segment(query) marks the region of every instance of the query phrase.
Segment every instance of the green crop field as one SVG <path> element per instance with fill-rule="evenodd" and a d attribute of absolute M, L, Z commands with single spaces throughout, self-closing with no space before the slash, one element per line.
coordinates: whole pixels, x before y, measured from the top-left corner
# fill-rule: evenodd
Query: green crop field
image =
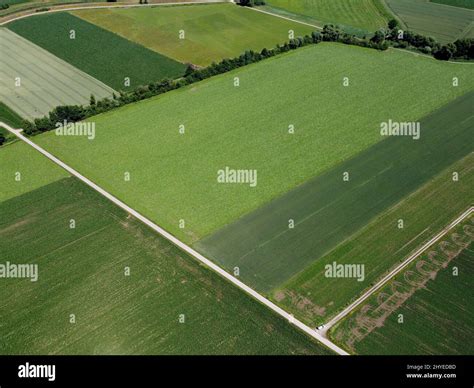
<path fill-rule="evenodd" d="M 53 163 L 38 153 L 32 152 L 26 144 L 19 142 L 13 144 L 6 144 L 0 148 L 0 203 L 18 195 L 26 193 L 63 178 L 67 176 L 66 172 L 60 169 L 52 169 Z"/>
<path fill-rule="evenodd" d="M 421 256 L 380 290 L 372 296 L 359 308 L 336 326 L 331 333 L 331 337 L 351 351 L 363 354 L 403 354 L 460 355 L 474 354 L 473 338 L 474 334 L 474 293 L 472 289 L 472 281 L 474 274 L 474 217 L 470 217 Z"/>
<path fill-rule="evenodd" d="M 250 49 L 259 50 L 273 47 L 289 40 L 289 30 L 293 30 L 297 36 L 311 33 L 314 28 L 267 15 L 244 8 L 229 4 L 213 4 L 209 5 L 193 5 L 139 9 L 80 10 L 73 13 L 90 22 L 107 29 L 144 46 L 182 62 L 189 62 L 203 67 L 214 61 L 219 61 L 224 58 L 237 56 Z M 180 39 L 180 31 L 184 31 L 184 39 Z"/>
<path fill-rule="evenodd" d="M 0 354 L 281 354 L 326 354 L 330 353 L 229 283 L 198 264 L 168 242 L 74 178 L 66 178 L 0 203 L 0 251 L 4 260 L 14 264 L 38 264 L 38 278 L 36 282 L 25 279 L 3 279 L 0 285 L 1 300 L 0 305 Z M 75 220 L 75 228 L 70 228 L 71 219 Z M 29 153 L 37 153 L 30 148 Z"/>
<path fill-rule="evenodd" d="M 0 58 L 0 100 L 6 104 L 15 112 L 22 117 L 29 119 L 43 116 L 58 105 L 71 104 L 84 104 L 89 102 L 90 95 L 94 94 L 97 98 L 111 96 L 113 90 L 102 83 L 18 35 L 7 29 L 0 27 L 0 42 L 2 54 Z"/>
<path fill-rule="evenodd" d="M 51 132 L 37 137 L 36 141 L 130 205 L 188 243 L 193 243 L 249 212 L 381 140 L 380 123 L 390 118 L 397 120 L 415 120 L 471 89 L 473 84 L 469 66 L 446 63 L 394 50 L 383 52 L 337 44 L 319 44 L 277 57 L 129 106 L 89 119 L 96 124 L 96 138 L 91 141 L 83 137 L 60 137 Z M 218 183 L 217 172 L 226 167 L 237 169 L 257 169 L 259 183 L 255 186 Z M 351 78 L 351 87 L 343 87 L 343 76 Z M 454 74 L 461 80 L 458 87 L 451 87 Z M 288 134 L 288 125 L 295 125 L 295 134 Z M 235 76 L 240 77 L 240 87 L 233 86 Z M 180 135 L 179 126 L 184 125 L 185 133 Z"/>
<path fill-rule="evenodd" d="M 362 29 L 372 32 L 387 25 L 390 16 L 379 0 L 268 0 L 266 4 L 286 10 L 296 14 L 310 17 L 321 24 L 333 23 L 356 27 Z"/>
<path fill-rule="evenodd" d="M 133 89 L 140 85 L 147 84 L 152 81 L 158 81 L 164 78 L 174 78 L 184 74 L 185 65 L 128 40 L 68 13 L 55 13 L 17 20 L 7 25 L 9 29 L 47 50 L 53 54 L 116 90 L 126 90 Z M 75 38 L 71 39 L 71 31 L 75 31 Z M 130 85 L 125 83 L 126 78 L 130 80 Z"/>
<path fill-rule="evenodd" d="M 450 165 L 474 150 L 474 144 L 472 107 L 474 103 L 474 91 L 422 119 L 420 125 L 422 133 L 420 139 L 414 140 L 410 137 L 392 137 L 380 142 L 341 164 L 249 214 L 198 243 L 197 247 L 229 269 L 239 267 L 241 277 L 256 288 L 267 291 L 279 286 L 315 260 L 322 256 L 365 225 L 374 217 L 406 196 Z M 342 175 L 349 172 L 350 180 L 345 182 Z M 289 229 L 289 219 L 294 219 L 294 227 Z M 317 282 L 319 288 L 322 282 Z"/>
<path fill-rule="evenodd" d="M 0 0 L 0 4 L 7 4 L 10 6 L 5 9 L 0 9 L 0 17 L 9 16 L 13 14 L 22 12 L 33 11 L 36 9 L 46 8 L 55 5 L 65 5 L 69 3 L 73 3 L 75 5 L 79 3 L 86 3 L 99 2 L 102 0 Z"/>
<path fill-rule="evenodd" d="M 11 5 L 23 3 L 30 1 L 28 0 L 1 0 L 0 3 L 1 4 L 7 4 L 11 6 Z"/>
<path fill-rule="evenodd" d="M 430 2 L 427 0 L 385 0 L 387 4 L 396 15 L 401 19 L 408 29 L 417 32 L 426 36 L 432 36 L 442 43 L 452 42 L 461 38 L 474 38 L 474 11 L 466 9 L 454 7 L 447 7 L 443 5 Z"/>
<path fill-rule="evenodd" d="M 1 121 L 15 128 L 20 128 L 23 121 L 23 120 L 17 113 L 13 111 L 7 106 L 4 103 L 0 102 L 0 121 Z"/>
<path fill-rule="evenodd" d="M 387 211 L 376 218 L 364 228 L 292 279 L 273 294 L 274 298 L 285 307 L 291 310 L 305 322 L 316 325 L 324 322 L 360 295 L 364 290 L 442 229 L 472 204 L 472 188 L 474 184 L 474 154 L 472 153 L 447 169 L 431 181 Z M 351 278 L 329 278 L 325 276 L 325 266 L 334 262 L 341 264 L 365 264 L 365 278 L 363 283 Z M 453 182 L 452 177 L 453 172 L 458 172 L 461 179 L 457 182 Z M 398 229 L 398 220 L 404 220 L 404 229 Z"/>
<path fill-rule="evenodd" d="M 453 6 L 470 9 L 474 9 L 474 2 L 471 0 L 430 0 L 431 2 Z"/>

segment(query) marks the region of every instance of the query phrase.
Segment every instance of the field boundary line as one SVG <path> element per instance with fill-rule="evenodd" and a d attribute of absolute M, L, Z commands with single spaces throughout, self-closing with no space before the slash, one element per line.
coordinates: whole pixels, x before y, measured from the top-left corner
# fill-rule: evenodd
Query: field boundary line
<path fill-rule="evenodd" d="M 110 5 L 89 5 L 90 3 L 81 3 L 70 7 L 60 8 L 61 4 L 58 4 L 58 7 L 47 10 L 49 11 L 37 12 L 34 9 L 29 13 L 5 20 L 2 22 L 0 22 L 0 27 L 14 21 L 29 17 L 41 15 L 58 12 L 66 12 L 87 9 L 129 8 L 142 7 L 154 7 L 172 5 L 182 5 L 205 4 L 233 3 L 231 0 L 211 1 L 213 0 L 196 0 L 198 1 L 178 2 L 157 3 L 141 4 L 114 3 Z M 9 16 L 7 15 L 5 18 Z"/>
<path fill-rule="evenodd" d="M 171 234 L 102 188 L 56 157 L 29 139 L 21 133 L 22 129 L 15 129 L 0 121 L 0 125 L 16 136 L 72 175 L 80 180 L 146 225 L 157 232 L 163 237 L 213 271 L 218 274 L 279 315 L 284 318 L 291 324 L 336 353 L 340 355 L 350 355 L 347 352 L 332 342 L 327 338 L 297 319 L 291 314 L 287 312 L 241 281 L 227 272 L 219 266 L 199 253 Z"/>
<path fill-rule="evenodd" d="M 255 8 L 256 7 L 244 7 L 261 13 L 262 13 L 276 17 L 290 21 L 304 25 L 316 28 L 320 30 L 323 30 L 323 28 L 319 26 L 301 21 L 297 20 L 287 17 L 270 12 Z"/>
<path fill-rule="evenodd" d="M 392 9 L 385 0 L 380 0 L 380 2 L 389 14 L 391 14 L 392 18 L 398 21 L 401 27 L 405 30 L 407 30 L 408 29 L 406 24 L 404 22 Z"/>
<path fill-rule="evenodd" d="M 471 206 L 442 230 L 414 252 L 394 269 L 390 273 L 386 275 L 357 299 L 347 307 L 335 316 L 327 323 L 324 325 L 324 329 L 321 332 L 326 336 L 328 330 L 352 312 L 356 308 L 364 302 L 377 291 L 397 275 L 416 259 L 425 251 L 440 240 L 449 232 L 473 213 L 474 213 L 474 206 Z"/>
<path fill-rule="evenodd" d="M 464 38 L 470 30 L 472 28 L 474 28 L 474 20 L 470 22 L 465 28 L 456 38 L 456 40 L 460 39 L 464 39 Z"/>

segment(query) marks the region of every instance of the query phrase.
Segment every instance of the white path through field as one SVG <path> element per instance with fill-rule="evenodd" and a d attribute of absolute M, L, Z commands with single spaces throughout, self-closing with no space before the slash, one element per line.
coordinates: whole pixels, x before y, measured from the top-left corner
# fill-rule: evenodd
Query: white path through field
<path fill-rule="evenodd" d="M 49 159 L 83 182 L 115 204 L 154 230 L 169 241 L 212 270 L 236 286 L 273 311 L 287 320 L 293 325 L 313 338 L 338 354 L 343 355 L 347 355 L 348 353 L 333 343 L 315 330 L 306 325 L 278 306 L 224 270 L 213 262 L 202 255 L 153 222 L 127 205 L 111 194 L 47 151 L 23 135 L 20 130 L 15 129 L 0 121 L 0 125 L 12 133 Z"/>

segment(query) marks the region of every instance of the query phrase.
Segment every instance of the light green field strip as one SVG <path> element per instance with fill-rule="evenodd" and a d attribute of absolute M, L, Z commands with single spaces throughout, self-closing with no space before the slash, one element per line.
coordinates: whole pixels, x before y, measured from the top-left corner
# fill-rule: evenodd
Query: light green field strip
<path fill-rule="evenodd" d="M 52 132 L 35 138 L 36 142 L 90 179 L 188 244 L 196 241 L 381 140 L 380 123 L 390 119 L 400 121 L 416 120 L 474 87 L 470 67 L 447 63 L 394 50 L 383 52 L 338 44 L 323 43 L 270 59 L 157 97 L 121 108 L 89 119 L 96 127 L 96 137 L 92 141 L 82 136 L 57 136 Z M 222 184 L 217 181 L 217 172 L 227 166 L 234 169 L 257 169 L 259 182 L 255 188 L 245 184 Z M 346 88 L 341 84 L 345 75 L 351 79 L 351 86 Z M 454 75 L 461 79 L 458 87 L 451 86 Z M 289 124 L 295 124 L 295 135 L 288 134 Z M 240 77 L 240 87 L 234 87 L 234 76 Z M 185 219 L 186 228 L 179 228 L 179 219 Z M 180 136 L 179 127 L 185 125 L 186 133 Z M 124 172 L 130 172 L 130 182 L 124 179 Z"/>
<path fill-rule="evenodd" d="M 474 150 L 474 141 L 472 107 L 474 103 L 474 93 L 468 93 L 420 120 L 422 135 L 417 141 L 405 136 L 387 138 L 346 161 L 238 220 L 199 242 L 196 248 L 208 257 L 213 258 L 228 269 L 239 268 L 242 279 L 259 290 L 268 291 L 281 285 L 300 272 L 304 275 L 305 269 L 323 261 L 325 255 L 386 210 L 427 182 L 455 162 Z M 319 287 L 328 283 L 328 279 L 320 278 L 313 283 Z M 350 172 L 350 181 L 343 181 L 343 172 Z M 288 228 L 288 219 L 294 219 L 294 228 Z M 338 279 L 327 288 L 336 287 L 340 283 Z M 389 261 L 385 264 L 388 269 L 393 263 Z M 350 299 L 354 293 L 349 293 L 345 296 Z M 341 302 L 333 300 L 333 306 Z M 378 260 L 378 265 L 382 264 L 382 260 Z"/>
<path fill-rule="evenodd" d="M 110 96 L 114 91 L 99 81 L 84 73 L 7 29 L 0 28 L 0 100 L 23 117 L 29 119 L 43 116 L 58 105 L 71 104 L 87 104 L 92 93 L 98 99 Z M 16 78 L 20 77 L 20 86 L 16 86 Z"/>
<path fill-rule="evenodd" d="M 273 295 L 284 308 L 293 312 L 299 319 L 308 324 L 318 325 L 327 322 L 345 307 L 352 303 L 367 290 L 438 233 L 472 205 L 472 189 L 474 185 L 474 152 L 452 165 L 416 191 L 374 219 L 354 235 L 343 242 L 328 254 L 316 261 L 309 267 L 293 278 Z M 358 281 L 354 278 L 332 278 L 326 276 L 325 267 L 335 262 L 342 264 L 364 264 L 365 268 L 364 281 Z M 433 159 L 440 157 L 441 150 L 434 150 Z M 453 182 L 453 171 L 458 173 L 459 181 Z M 398 228 L 399 220 L 403 220 L 403 229 Z"/>
<path fill-rule="evenodd" d="M 181 250 L 75 178 L 66 178 L 61 169 L 27 144 L 17 143 L 0 149 L 0 185 L 2 196 L 0 202 L 0 259 L 13 264 L 36 264 L 38 268 L 36 281 L 7 277 L 0 280 L 0 355 L 31 354 L 331 354 L 328 350 L 291 326 L 286 319 L 278 316 L 240 290 L 192 259 Z M 14 170 L 22 171 L 22 182 L 13 182 Z M 78 317 L 75 326 L 69 323 L 71 312 Z M 70 219 L 75 219 L 75 228 L 70 227 Z M 124 274 L 126 268 L 130 268 L 130 277 Z M 12 194 L 7 201 L 5 194 Z M 185 322 L 178 321 L 182 315 Z"/>
<path fill-rule="evenodd" d="M 6 145 L 0 148 L 0 202 L 4 201 L 9 199 L 39 188 L 43 186 L 68 176 L 66 172 L 61 169 L 54 167 L 53 163 L 37 152 L 33 152 L 29 146 L 22 142 L 14 142 L 16 143 Z"/>

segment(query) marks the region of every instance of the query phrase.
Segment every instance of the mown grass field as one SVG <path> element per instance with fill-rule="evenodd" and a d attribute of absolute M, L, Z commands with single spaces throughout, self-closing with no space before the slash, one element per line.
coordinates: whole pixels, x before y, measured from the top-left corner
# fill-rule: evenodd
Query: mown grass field
<path fill-rule="evenodd" d="M 430 2 L 426 0 L 385 0 L 387 4 L 396 15 L 402 20 L 409 30 L 417 32 L 426 36 L 432 36 L 442 43 L 452 42 L 461 38 L 474 38 L 474 11 L 466 9 L 453 7 L 447 7 L 443 5 Z"/>
<path fill-rule="evenodd" d="M 474 275 L 474 245 L 473 240 L 474 218 L 470 218 L 432 247 L 406 269 L 370 298 L 347 318 L 338 324 L 331 333 L 331 337 L 348 349 L 361 354 L 387 354 L 474 355 L 474 346 L 471 340 L 474 335 L 474 293 L 472 289 L 472 279 Z M 437 262 L 434 266 L 431 257 Z M 399 322 L 402 315 L 403 322 Z"/>
<path fill-rule="evenodd" d="M 474 9 L 474 2 L 471 0 L 430 0 L 431 2 L 453 6 L 470 9 Z"/>
<path fill-rule="evenodd" d="M 65 61 L 116 90 L 132 90 L 140 85 L 147 84 L 152 81 L 158 81 L 164 78 L 175 78 L 182 75 L 185 69 L 184 65 L 172 59 L 148 49 L 68 13 L 56 13 L 17 20 L 8 24 L 8 28 Z M 75 39 L 70 39 L 70 33 L 73 29 L 75 33 Z M 125 83 L 126 77 L 131 81 L 129 87 Z"/>
<path fill-rule="evenodd" d="M 39 188 L 43 186 L 61 179 L 67 176 L 67 173 L 61 169 L 55 169 L 50 161 L 38 153 L 31 152 L 28 145 L 21 142 L 16 142 L 13 144 L 6 144 L 0 148 L 0 203 L 14 197 Z M 17 173 L 20 173 L 19 180 L 17 180 Z"/>
<path fill-rule="evenodd" d="M 212 4 L 210 5 L 194 5 L 133 9 L 84 10 L 74 12 L 74 14 L 90 22 L 107 29 L 144 46 L 182 62 L 205 66 L 222 59 L 237 56 L 250 49 L 259 51 L 264 48 L 270 48 L 289 40 L 289 30 L 293 30 L 296 36 L 310 34 L 314 28 L 274 17 L 230 4 Z M 185 32 L 184 39 L 180 39 L 179 34 L 181 30 Z"/>
<path fill-rule="evenodd" d="M 0 28 L 0 43 L 2 50 L 2 54 L 0 58 L 0 100 L 6 104 L 20 116 L 29 119 L 43 116 L 58 105 L 71 104 L 87 104 L 92 93 L 98 98 L 111 97 L 113 90 L 102 83 L 20 36 L 5 28 Z M 17 77 L 20 77 L 20 85 L 16 85 Z"/>
<path fill-rule="evenodd" d="M 328 321 L 330 317 L 354 300 L 367 288 L 438 232 L 469 207 L 472 201 L 472 189 L 474 182 L 474 154 L 472 153 L 447 169 L 431 181 L 387 211 L 381 214 L 356 234 L 342 243 L 329 253 L 289 281 L 272 295 L 285 307 L 291 310 L 307 323 L 317 325 Z M 339 264 L 365 264 L 365 280 L 360 282 L 350 278 L 326 278 L 325 273 L 325 265 L 335 262 Z M 454 183 L 451 176 L 454 171 L 458 172 L 461 178 L 458 182 Z M 401 218 L 404 222 L 404 229 L 398 229 L 398 222 Z"/>
<path fill-rule="evenodd" d="M 0 102 L 0 121 L 1 121 L 15 128 L 20 128 L 23 120 L 17 113 L 13 111 L 7 106 L 4 103 Z"/>
<path fill-rule="evenodd" d="M 58 137 L 53 132 L 34 138 L 37 142 L 136 209 L 188 243 L 193 243 L 354 155 L 381 140 L 379 132 L 380 123 L 388 119 L 405 120 L 419 118 L 472 88 L 473 84 L 469 67 L 436 61 L 393 50 L 382 53 L 372 50 L 333 44 L 322 44 L 275 58 L 145 101 L 89 119 L 96 123 L 96 138 L 92 142 L 83 137 Z M 258 169 L 258 186 L 217 183 L 217 171 L 226 167 L 240 169 Z M 341 80 L 345 75 L 351 78 L 351 87 L 344 87 Z M 451 87 L 454 74 L 461 80 L 458 88 Z M 295 135 L 288 134 L 288 125 L 295 125 Z M 234 87 L 235 76 L 240 77 L 240 87 Z M 180 134 L 179 127 L 184 124 L 185 134 Z M 126 171 L 130 174 L 130 181 L 124 180 Z M 180 228 L 179 220 L 185 220 L 184 228 Z"/>
<path fill-rule="evenodd" d="M 328 24 L 328 23 L 345 25 L 367 30 L 369 32 L 373 32 L 387 25 L 390 16 L 379 0 L 268 0 L 266 4 L 286 10 L 296 14 L 310 17 L 323 24 Z"/>
<path fill-rule="evenodd" d="M 2 279 L 0 286 L 0 354 L 330 354 L 327 350 L 314 342 L 236 288 L 198 264 L 152 231 L 73 178 L 66 178 L 28 193 L 0 203 L 0 249 L 2 260 L 17 263 L 38 264 L 38 282 L 32 282 L 28 279 Z M 71 218 L 77 223 L 74 229 L 69 228 Z M 131 276 L 125 276 L 125 267 L 129 268 Z M 75 314 L 75 323 L 70 322 L 71 314 Z"/>
<path fill-rule="evenodd" d="M 474 144 L 472 107 L 474 103 L 474 91 L 456 100 L 421 120 L 421 137 L 417 141 L 405 136 L 387 138 L 362 152 L 242 218 L 198 243 L 197 247 L 229 269 L 239 267 L 242 278 L 260 290 L 269 291 L 280 286 L 301 271 L 311 264 L 363 227 L 373 218 L 398 202 L 453 163 L 474 151 Z M 344 172 L 349 172 L 350 181 L 343 181 Z M 290 229 L 287 222 L 294 219 L 294 227 Z M 321 280 L 314 283 L 321 287 L 326 283 Z M 333 297 L 334 293 L 327 291 L 328 296 Z M 391 263 L 383 262 L 388 268 Z"/>

